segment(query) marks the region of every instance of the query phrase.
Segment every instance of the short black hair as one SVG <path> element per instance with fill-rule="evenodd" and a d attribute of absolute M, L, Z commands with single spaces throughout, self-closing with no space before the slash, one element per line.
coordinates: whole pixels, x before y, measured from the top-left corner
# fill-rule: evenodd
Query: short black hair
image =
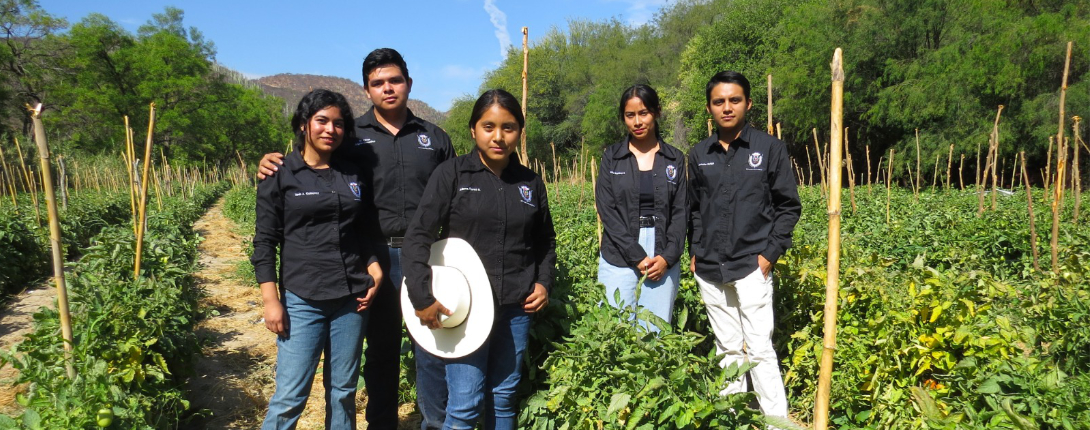
<path fill-rule="evenodd" d="M 515 118 L 519 126 L 520 130 L 525 128 L 525 118 L 522 112 L 520 103 L 512 94 L 502 89 L 493 89 L 487 91 L 479 97 L 474 105 L 468 124 L 469 128 L 473 129 L 484 113 L 494 105 L 498 105 L 511 113 Z"/>
<path fill-rule="evenodd" d="M 636 84 L 623 91 L 620 101 L 618 111 L 619 116 L 623 122 L 625 109 L 627 102 L 633 98 L 637 98 L 641 100 L 648 111 L 655 115 L 655 128 L 656 138 L 661 139 L 661 131 L 658 120 L 661 115 L 661 106 L 659 97 L 656 91 L 650 86 L 643 84 Z"/>
<path fill-rule="evenodd" d="M 344 133 L 342 144 L 355 141 L 355 127 L 351 125 L 354 117 L 350 105 L 342 94 L 326 89 L 314 89 L 301 98 L 291 119 L 291 126 L 296 138 L 296 148 L 302 148 L 305 144 L 306 135 L 304 129 L 315 114 L 324 109 L 331 107 L 337 107 L 340 111 L 341 115 L 345 122 Z"/>
<path fill-rule="evenodd" d="M 380 48 L 372 51 L 365 57 L 362 67 L 362 75 L 364 87 L 367 88 L 369 83 L 368 76 L 373 70 L 379 67 L 392 64 L 398 67 L 407 81 L 409 78 L 409 74 L 406 63 L 399 52 L 391 48 Z"/>
<path fill-rule="evenodd" d="M 706 86 L 706 104 L 710 104 L 710 95 L 714 87 L 719 84 L 728 83 L 736 84 L 742 87 L 745 96 L 747 100 L 750 99 L 751 86 L 749 80 L 741 73 L 734 71 L 721 71 L 713 76 L 708 82 Z"/>

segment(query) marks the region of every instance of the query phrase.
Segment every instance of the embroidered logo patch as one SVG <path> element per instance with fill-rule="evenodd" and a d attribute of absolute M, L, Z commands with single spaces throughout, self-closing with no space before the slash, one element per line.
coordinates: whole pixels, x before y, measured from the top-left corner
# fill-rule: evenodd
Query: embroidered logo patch
<path fill-rule="evenodd" d="M 360 198 L 361 196 L 361 192 L 359 186 L 357 182 L 349 182 L 349 187 L 351 191 L 356 198 Z"/>
<path fill-rule="evenodd" d="M 676 179 L 677 175 L 677 168 L 673 165 L 667 165 L 666 168 L 666 175 L 668 179 L 668 180 L 673 181 Z"/>
<path fill-rule="evenodd" d="M 419 134 L 418 137 L 418 141 L 421 147 L 424 148 L 428 148 L 431 146 L 431 142 L 429 136 L 425 134 Z"/>
<path fill-rule="evenodd" d="M 532 191 L 529 187 L 525 185 L 521 185 L 519 188 L 520 195 L 524 203 L 530 203 L 532 199 Z"/>
<path fill-rule="evenodd" d="M 763 163 L 763 158 L 762 154 L 758 152 L 755 152 L 750 155 L 748 162 L 750 167 L 755 168 L 759 167 Z"/>

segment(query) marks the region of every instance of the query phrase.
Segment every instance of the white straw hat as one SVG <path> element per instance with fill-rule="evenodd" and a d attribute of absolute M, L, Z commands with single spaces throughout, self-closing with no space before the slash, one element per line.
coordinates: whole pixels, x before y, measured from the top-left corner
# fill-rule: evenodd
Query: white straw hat
<path fill-rule="evenodd" d="M 420 323 L 408 295 L 408 289 L 404 284 L 401 289 L 401 307 L 406 326 L 417 345 L 436 356 L 444 358 L 456 358 L 465 356 L 478 349 L 488 338 L 494 321 L 495 315 L 491 286 L 483 264 L 475 251 L 469 243 L 459 238 L 450 238 L 437 241 L 432 247 L 429 263 L 432 267 L 432 293 L 438 302 L 452 312 L 451 316 L 439 315 L 443 328 L 433 330 Z"/>

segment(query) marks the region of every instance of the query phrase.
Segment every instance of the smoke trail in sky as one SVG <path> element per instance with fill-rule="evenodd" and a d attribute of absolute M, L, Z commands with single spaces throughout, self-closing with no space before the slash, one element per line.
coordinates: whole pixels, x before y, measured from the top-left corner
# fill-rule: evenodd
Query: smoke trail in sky
<path fill-rule="evenodd" d="M 484 0 L 484 9 L 489 14 L 490 20 L 495 28 L 495 34 L 498 40 L 500 47 L 500 58 L 505 58 L 508 49 L 511 45 L 511 41 L 510 36 L 507 30 L 507 19 L 506 14 L 495 5 L 496 0 Z"/>

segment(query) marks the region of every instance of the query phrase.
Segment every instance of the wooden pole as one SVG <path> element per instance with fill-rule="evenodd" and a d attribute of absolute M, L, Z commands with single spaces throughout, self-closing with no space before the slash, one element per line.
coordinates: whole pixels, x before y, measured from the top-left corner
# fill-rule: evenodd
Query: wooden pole
<path fill-rule="evenodd" d="M 134 270 L 134 280 L 139 277 L 141 262 L 143 242 L 145 230 L 146 210 L 149 168 L 153 138 L 153 132 L 155 120 L 155 103 L 151 102 L 149 109 L 149 120 L 144 162 L 141 184 L 142 188 L 140 198 L 138 224 L 136 239 L 135 259 Z"/>
<path fill-rule="evenodd" d="M 808 175 L 808 181 L 810 186 L 814 185 L 813 184 L 812 175 L 813 177 L 813 170 L 812 168 L 813 164 L 808 149 L 804 147 L 804 151 L 805 151 L 807 157 Z"/>
<path fill-rule="evenodd" d="M 528 42 L 528 27 L 522 27 L 523 43 L 523 59 L 524 61 L 522 75 L 522 95 L 521 106 L 524 119 L 527 115 L 528 83 L 528 57 L 529 53 Z M 520 156 L 521 162 L 524 166 L 529 159 L 527 149 L 527 134 L 524 127 L 523 133 L 521 133 L 521 149 Z"/>
<path fill-rule="evenodd" d="M 8 180 L 6 184 L 16 213 L 18 213 L 18 205 L 16 195 L 16 191 L 14 185 L 14 177 L 7 163 L 2 149 L 2 145 L 0 145 L 0 165 L 2 165 L 4 172 L 7 176 Z"/>
<path fill-rule="evenodd" d="M 867 180 L 868 192 L 869 192 L 872 184 L 871 181 L 871 159 L 869 151 L 869 143 L 865 147 L 865 152 L 867 164 Z M 880 165 L 879 168 L 880 170 Z"/>
<path fill-rule="evenodd" d="M 938 172 L 939 164 L 941 156 L 941 153 L 936 153 L 936 158 L 933 170 L 933 174 L 932 189 L 935 189 L 937 186 Z"/>
<path fill-rule="evenodd" d="M 998 162 L 999 132 L 998 125 L 1004 105 L 999 105 L 998 108 L 996 118 L 993 126 L 991 155 L 992 188 L 991 205 L 993 211 L 997 210 L 997 173 Z"/>
<path fill-rule="evenodd" d="M 1019 164 L 1019 157 L 1014 157 L 1014 166 L 1012 170 L 1012 175 L 1009 188 L 1013 191 L 1017 184 L 1018 175 L 1019 169 L 1018 170 Z"/>
<path fill-rule="evenodd" d="M 68 204 L 67 176 L 66 167 L 63 155 L 57 157 L 59 173 L 58 171 L 58 188 L 60 192 L 62 208 L 67 210 Z M 49 176 L 48 171 L 43 175 Z"/>
<path fill-rule="evenodd" d="M 814 140 L 815 150 L 820 171 L 820 183 L 823 197 L 826 193 L 826 183 L 825 179 L 827 170 L 824 161 L 824 151 L 822 151 L 819 141 L 816 128 L 812 128 L 812 132 Z"/>
<path fill-rule="evenodd" d="M 49 152 L 43 125 L 40 117 L 42 106 L 40 102 L 31 112 L 35 140 L 38 148 L 41 168 L 49 221 L 50 237 L 54 275 L 58 297 L 58 310 L 60 317 L 62 337 L 64 342 L 66 373 L 70 379 L 74 379 L 76 375 L 72 361 L 72 348 L 73 338 L 64 269 L 64 256 L 58 211 L 50 171 Z"/>
<path fill-rule="evenodd" d="M 887 197 L 886 214 L 886 218 L 887 226 L 890 222 L 890 208 L 891 194 L 892 176 L 894 161 L 895 153 L 895 149 L 891 148 L 890 153 L 890 159 L 887 164 L 887 174 L 886 178 L 887 186 Z"/>
<path fill-rule="evenodd" d="M 960 159 L 958 173 L 959 171 L 959 189 L 964 191 L 964 181 L 963 170 L 964 166 L 965 154 L 960 154 Z"/>
<path fill-rule="evenodd" d="M 129 121 L 128 116 L 124 116 L 125 132 L 126 137 L 125 150 L 122 154 L 127 173 L 126 187 L 130 197 L 130 204 L 132 224 L 134 236 L 138 235 L 138 210 L 136 202 L 136 196 L 137 192 L 135 186 L 136 183 L 134 169 L 135 168 L 132 138 L 132 131 L 129 125 Z"/>
<path fill-rule="evenodd" d="M 772 79 L 772 75 L 768 73 L 767 78 L 767 131 L 769 135 L 775 135 L 774 131 L 773 120 L 773 110 Z"/>
<path fill-rule="evenodd" d="M 1049 136 L 1049 144 L 1046 157 L 1046 166 L 1042 173 L 1043 185 L 1045 193 L 1044 199 L 1047 201 L 1049 194 L 1050 196 L 1052 160 L 1054 136 Z"/>
<path fill-rule="evenodd" d="M 26 166 L 24 159 L 24 156 L 21 150 L 21 146 L 17 137 L 13 137 L 16 147 L 26 186 L 26 190 L 30 193 L 35 215 L 37 225 L 41 227 L 41 217 L 36 187 L 29 170 Z"/>
<path fill-rule="evenodd" d="M 1057 153 L 1057 165 L 1056 178 L 1054 186 L 1055 192 L 1052 204 L 1053 221 L 1051 237 L 1051 260 L 1053 272 L 1059 275 L 1058 250 L 1059 220 L 1063 198 L 1066 157 L 1066 150 L 1064 134 L 1065 117 L 1065 101 L 1073 43 L 1069 41 L 1067 45 L 1062 83 L 1060 91 L 1059 114 L 1059 125 L 1056 137 Z"/>
<path fill-rule="evenodd" d="M 1078 115 L 1073 117 L 1073 133 L 1075 141 L 1074 147 L 1073 172 L 1073 188 L 1075 199 L 1074 209 L 1072 222 L 1078 224 L 1081 201 L 1081 177 L 1079 157 L 1080 152 L 1080 145 L 1085 145 L 1081 138 L 1079 124 L 1081 119 Z"/>
<path fill-rule="evenodd" d="M 982 215 L 984 211 L 984 198 L 982 182 L 982 178 L 983 178 L 980 166 L 980 145 L 978 141 L 977 148 L 977 163 L 975 175 L 976 189 L 978 196 L 978 217 Z M 983 171 L 987 171 L 987 167 L 985 167 Z"/>
<path fill-rule="evenodd" d="M 1032 251 L 1033 263 L 1035 271 L 1040 271 L 1039 262 L 1039 254 L 1037 246 L 1037 235 L 1035 227 L 1035 220 L 1033 208 L 1033 203 L 1032 190 L 1029 184 L 1028 174 L 1026 168 L 1025 154 L 1022 150 L 1019 155 L 1022 162 L 1022 174 L 1027 200 L 1028 214 L 1030 230 L 1030 246 Z"/>
<path fill-rule="evenodd" d="M 834 351 L 836 347 L 836 319 L 837 315 L 840 253 L 840 213 L 841 169 L 834 167 L 829 170 L 829 199 L 827 208 L 829 229 L 828 234 L 829 247 L 827 261 L 826 296 L 824 311 L 824 335 L 814 416 L 816 430 L 827 430 Z M 843 82 L 844 78 L 841 49 L 837 48 L 834 54 L 832 65 L 832 87 L 830 151 L 830 166 L 839 166 L 841 161 L 842 135 Z"/>
<path fill-rule="evenodd" d="M 921 165 L 921 154 L 919 138 L 919 132 L 918 127 L 915 131 L 916 159 L 916 172 L 913 190 L 914 192 L 914 198 L 918 203 L 918 195 L 920 187 Z"/>
<path fill-rule="evenodd" d="M 949 190 L 952 186 L 951 170 L 952 168 L 952 157 L 954 148 L 954 144 L 950 144 L 949 148 L 947 169 L 946 170 L 946 176 L 945 189 Z"/>
<path fill-rule="evenodd" d="M 854 190 L 855 180 L 855 176 L 849 144 L 849 129 L 845 127 L 842 135 L 844 150 L 843 154 L 846 160 L 848 178 L 850 201 L 853 215 L 856 210 L 856 204 Z"/>
<path fill-rule="evenodd" d="M 776 138 L 782 140 L 782 122 L 776 124 Z"/>

